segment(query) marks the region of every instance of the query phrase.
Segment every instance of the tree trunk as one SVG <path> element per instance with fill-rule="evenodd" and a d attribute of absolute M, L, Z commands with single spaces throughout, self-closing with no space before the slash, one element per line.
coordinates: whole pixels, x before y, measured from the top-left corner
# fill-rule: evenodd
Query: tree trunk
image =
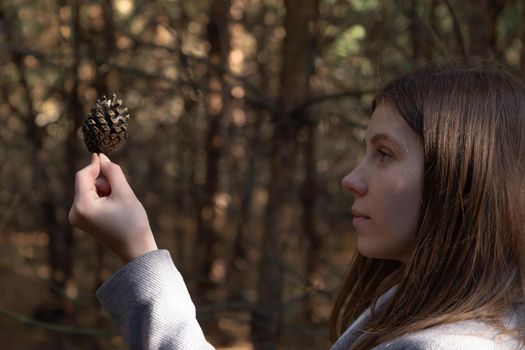
<path fill-rule="evenodd" d="M 73 236 L 70 228 L 64 226 L 65 222 L 60 222 L 57 217 L 59 207 L 54 199 L 54 195 L 50 188 L 50 179 L 45 167 L 45 160 L 47 155 L 43 147 L 44 133 L 41 127 L 36 124 L 36 113 L 31 95 L 31 87 L 28 82 L 26 68 L 24 62 L 24 55 L 16 50 L 21 34 L 12 30 L 17 27 L 12 21 L 17 19 L 17 16 L 6 16 L 0 7 L 0 18 L 4 24 L 3 29 L 6 41 L 11 50 L 10 54 L 17 70 L 19 80 L 23 90 L 23 101 L 25 105 L 25 112 L 23 118 L 26 129 L 26 137 L 31 142 L 33 170 L 32 181 L 36 200 L 42 211 L 44 223 L 44 229 L 49 236 L 48 255 L 50 269 L 51 289 L 53 300 L 49 303 L 45 303 L 36 307 L 34 312 L 35 318 L 48 321 L 61 321 L 66 315 L 66 300 L 64 296 L 65 287 L 72 277 L 72 269 L 73 263 L 72 250 Z"/>
<path fill-rule="evenodd" d="M 321 238 L 316 228 L 316 222 L 315 215 L 316 211 L 317 193 L 316 154 L 316 149 L 315 145 L 316 141 L 316 124 L 312 121 L 306 125 L 305 130 L 307 136 L 303 145 L 304 167 L 305 177 L 301 191 L 301 204 L 303 209 L 302 228 L 308 243 L 306 258 L 306 268 L 307 276 L 310 286 L 307 287 L 310 292 L 305 300 L 304 311 L 304 317 L 307 322 L 313 321 L 315 317 L 315 313 L 317 296 L 311 292 L 311 288 L 317 286 L 321 275 L 320 271 L 321 267 L 321 262 L 319 258 L 323 243 Z"/>
<path fill-rule="evenodd" d="M 422 34 L 421 28 L 420 21 L 417 9 L 417 0 L 411 0 L 409 13 L 410 15 L 410 30 L 412 42 L 412 56 L 413 64 L 415 65 L 417 64 L 421 54 L 423 42 L 422 39 Z"/>
<path fill-rule="evenodd" d="M 236 233 L 233 241 L 231 254 L 228 266 L 226 279 L 229 285 L 228 298 L 229 301 L 236 301 L 243 300 L 245 295 L 244 291 L 247 286 L 247 278 L 246 273 L 251 273 L 246 248 L 246 239 L 250 239 L 251 217 L 253 192 L 259 172 L 260 160 L 263 155 L 263 151 L 262 128 L 265 122 L 270 115 L 267 110 L 261 109 L 256 111 L 256 118 L 253 128 L 255 135 L 246 141 L 247 145 L 247 149 L 251 150 L 251 153 L 246 152 L 245 157 L 249 157 L 248 164 L 244 182 L 238 190 L 240 199 L 238 216 L 236 226 Z M 262 91 L 270 91 L 269 76 L 266 65 L 258 60 L 257 63 L 257 76 L 259 76 Z M 272 34 L 270 30 L 259 31 L 255 41 L 257 47 L 254 52 L 260 52 L 264 44 Z M 264 18 L 268 13 L 267 7 L 259 13 L 259 18 Z M 242 269 L 245 265 L 248 269 Z"/>
<path fill-rule="evenodd" d="M 431 36 L 429 31 L 435 28 L 434 21 L 435 23 L 435 16 L 434 11 L 437 4 L 437 0 L 431 0 L 428 4 L 428 13 L 429 13 L 427 30 L 425 27 L 423 20 L 418 11 L 418 4 L 421 2 L 417 0 L 411 0 L 410 4 L 409 15 L 412 50 L 412 60 L 414 65 L 416 65 L 425 62 L 431 61 L 433 56 L 433 49 L 431 44 L 432 40 L 430 38 Z"/>
<path fill-rule="evenodd" d="M 96 67 L 94 85 L 98 98 L 104 95 L 110 96 L 108 77 L 111 70 L 102 68 L 110 59 L 115 49 L 115 40 L 114 17 L 112 4 L 111 0 L 104 0 L 101 4 L 102 10 L 103 24 L 101 28 L 95 31 L 91 31 L 94 35 L 88 39 L 89 51 L 92 55 L 91 59 L 94 63 Z M 95 251 L 96 263 L 94 271 L 93 288 L 94 292 L 103 283 L 106 278 L 104 275 L 104 269 L 106 250 L 98 242 L 93 242 Z M 74 129 L 71 135 L 73 145 L 79 145 L 76 141 L 76 135 L 81 123 L 84 118 L 81 103 L 78 98 L 78 90 L 72 95 L 76 106 L 69 107 L 75 124 Z M 79 15 L 79 4 L 75 4 L 75 30 L 77 39 L 75 46 L 75 60 L 77 67 L 80 51 L 80 41 L 84 36 L 80 34 Z M 94 326 L 99 327 L 104 323 L 104 315 L 99 303 L 97 301 L 98 311 Z M 76 159 L 77 155 L 73 153 L 73 146 L 70 146 L 68 154 Z M 91 343 L 94 348 L 100 347 L 96 339 Z M 74 149 L 78 151 L 78 147 Z"/>
<path fill-rule="evenodd" d="M 525 20 L 522 20 L 521 23 L 521 33 L 520 37 L 521 43 L 520 62 L 521 74 L 522 78 L 525 78 Z M 525 19 L 525 0 L 521 0 L 521 19 Z M 525 284 L 525 280 L 523 283 Z M 525 295 L 525 291 L 524 289 L 524 293 Z"/>
<path fill-rule="evenodd" d="M 217 222 L 217 207 L 216 202 L 219 191 L 219 164 L 224 145 L 224 141 L 221 132 L 224 112 L 228 94 L 224 85 L 224 80 L 222 69 L 216 69 L 216 66 L 226 67 L 229 53 L 228 16 L 230 5 L 229 0 L 214 0 L 211 5 L 207 33 L 210 46 L 209 58 L 211 62 L 208 73 L 208 85 L 212 91 L 207 95 L 207 116 L 208 122 L 205 140 L 206 160 L 206 172 L 203 191 L 199 191 L 197 206 L 197 232 L 195 246 L 195 263 L 196 288 L 194 296 L 198 304 L 216 303 L 218 301 L 216 296 L 217 284 L 213 274 L 214 265 L 220 257 L 220 229 Z M 207 327 L 207 335 L 212 338 L 216 344 L 222 345 L 229 340 L 224 337 L 213 317 Z"/>
<path fill-rule="evenodd" d="M 475 56 L 482 58 L 494 58 L 500 56 L 500 55 L 497 45 L 497 23 L 498 17 L 505 6 L 506 0 L 482 0 L 470 3 L 469 4 L 469 9 L 465 12 L 469 14 L 469 22 L 470 46 L 469 54 Z"/>
<path fill-rule="evenodd" d="M 283 282 L 283 273 L 282 269 L 284 249 L 293 219 L 293 215 L 289 204 L 291 200 L 297 151 L 297 132 L 301 124 L 302 115 L 293 112 L 310 94 L 309 80 L 313 70 L 314 34 L 314 24 L 318 16 L 318 0 L 311 0 L 300 2 L 285 0 L 286 12 L 284 27 L 286 34 L 283 44 L 283 63 L 281 69 L 281 83 L 279 103 L 281 114 L 275 117 L 274 138 L 270 157 L 271 177 L 269 187 L 269 197 L 266 210 L 265 229 L 262 245 L 262 254 L 259 266 L 258 297 L 257 307 L 252 316 L 252 333 L 255 350 L 276 349 L 279 340 L 281 317 L 281 302 Z"/>
<path fill-rule="evenodd" d="M 256 182 L 261 154 L 261 127 L 265 114 L 263 111 L 258 112 L 254 126 L 255 134 L 252 139 L 247 140 L 248 147 L 254 151 L 248 155 L 249 160 L 244 182 L 240 185 L 238 190 L 240 198 L 238 218 L 236 224 L 236 233 L 233 242 L 231 255 L 228 263 L 227 276 L 228 286 L 229 284 L 228 301 L 234 301 L 244 300 L 244 289 L 247 287 L 245 282 L 246 278 L 243 266 L 247 266 L 247 255 L 245 245 L 245 239 L 250 237 L 252 202 L 253 192 Z"/>

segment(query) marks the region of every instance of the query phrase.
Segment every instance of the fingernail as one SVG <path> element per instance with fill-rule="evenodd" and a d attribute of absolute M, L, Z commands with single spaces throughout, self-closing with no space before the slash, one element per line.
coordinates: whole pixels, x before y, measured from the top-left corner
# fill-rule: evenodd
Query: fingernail
<path fill-rule="evenodd" d="M 92 153 L 91 159 L 91 163 L 95 162 L 97 156 L 96 153 Z"/>
<path fill-rule="evenodd" d="M 101 161 L 105 163 L 109 163 L 110 161 L 110 160 L 105 154 L 101 153 L 100 152 L 99 158 L 100 156 Z"/>

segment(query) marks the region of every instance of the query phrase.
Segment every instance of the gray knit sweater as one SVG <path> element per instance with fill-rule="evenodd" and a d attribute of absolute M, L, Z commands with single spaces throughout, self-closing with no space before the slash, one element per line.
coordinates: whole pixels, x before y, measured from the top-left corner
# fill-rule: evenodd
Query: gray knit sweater
<path fill-rule="evenodd" d="M 195 309 L 182 277 L 174 265 L 168 251 L 164 250 L 156 250 L 135 259 L 126 265 L 100 287 L 97 292 L 97 296 L 131 349 L 167 349 L 186 350 L 215 349 L 206 340 L 196 318 Z M 483 323 L 475 321 L 465 321 L 432 328 L 409 334 L 373 348 L 377 350 L 452 350 L 459 349 L 476 350 L 525 349 L 518 346 L 518 342 L 510 336 L 499 335 L 495 329 Z M 330 350 L 347 350 L 359 337 L 360 331 L 370 320 L 370 310 L 366 310 L 348 329 L 333 346 Z M 378 312 L 394 291 L 390 290 L 381 297 L 377 304 Z M 518 320 L 514 316 L 509 318 L 508 322 L 514 324 Z"/>

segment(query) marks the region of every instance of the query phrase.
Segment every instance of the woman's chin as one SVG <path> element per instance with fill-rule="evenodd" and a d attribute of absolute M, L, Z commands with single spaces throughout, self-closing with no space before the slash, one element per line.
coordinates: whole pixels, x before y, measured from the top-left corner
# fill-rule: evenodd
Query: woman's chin
<path fill-rule="evenodd" d="M 357 244 L 357 248 L 360 254 L 366 257 L 376 259 L 392 260 L 402 262 L 405 260 L 400 256 L 401 255 L 391 251 L 378 249 L 377 244 L 371 244 L 371 242 L 367 242 L 363 239 L 358 237 Z"/>

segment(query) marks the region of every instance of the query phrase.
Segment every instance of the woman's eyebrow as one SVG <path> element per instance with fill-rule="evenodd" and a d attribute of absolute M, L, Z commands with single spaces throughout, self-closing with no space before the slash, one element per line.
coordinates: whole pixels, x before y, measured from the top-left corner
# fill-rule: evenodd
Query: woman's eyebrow
<path fill-rule="evenodd" d="M 391 143 L 393 146 L 398 148 L 399 149 L 403 149 L 399 143 L 397 141 L 387 134 L 383 133 L 379 133 L 374 135 L 370 138 L 370 143 L 372 144 L 376 144 L 382 141 Z M 366 139 L 363 139 L 363 142 L 366 146 Z"/>

